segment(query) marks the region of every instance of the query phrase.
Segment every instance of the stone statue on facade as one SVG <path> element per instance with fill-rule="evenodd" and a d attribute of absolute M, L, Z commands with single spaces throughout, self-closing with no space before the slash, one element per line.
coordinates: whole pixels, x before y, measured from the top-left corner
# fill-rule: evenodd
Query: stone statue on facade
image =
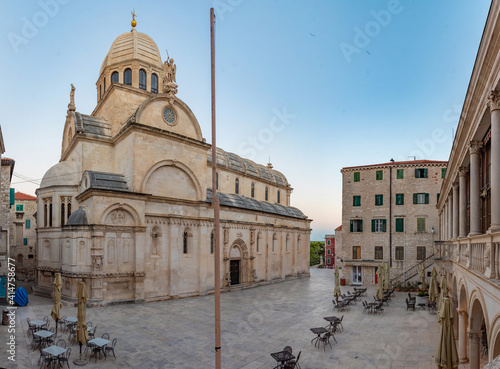
<path fill-rule="evenodd" d="M 68 105 L 68 110 L 70 111 L 74 111 L 76 110 L 75 101 L 75 91 L 76 89 L 73 84 L 71 84 L 70 101 L 70 102 Z"/>
<path fill-rule="evenodd" d="M 227 286 L 230 286 L 231 284 L 231 277 L 229 272 L 227 272 L 225 276 L 225 281 Z"/>
<path fill-rule="evenodd" d="M 168 95 L 170 103 L 172 106 L 175 95 L 178 91 L 177 89 L 178 85 L 176 83 L 176 66 L 174 63 L 174 58 L 166 59 L 168 60 L 164 62 L 163 69 L 164 74 L 163 79 L 163 93 L 166 93 Z"/>

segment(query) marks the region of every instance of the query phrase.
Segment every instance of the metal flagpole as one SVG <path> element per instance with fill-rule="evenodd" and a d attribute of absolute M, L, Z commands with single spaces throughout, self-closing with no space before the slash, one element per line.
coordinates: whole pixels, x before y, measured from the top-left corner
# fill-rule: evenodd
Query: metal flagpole
<path fill-rule="evenodd" d="M 212 130 L 212 200 L 214 211 L 214 273 L 215 295 L 215 348 L 216 356 L 215 369 L 221 369 L 221 341 L 220 296 L 220 258 L 219 235 L 220 224 L 219 217 L 219 200 L 217 195 L 216 176 L 216 126 L 215 103 L 215 38 L 214 29 L 215 19 L 214 8 L 210 8 L 210 15 L 211 50 L 211 76 Z"/>

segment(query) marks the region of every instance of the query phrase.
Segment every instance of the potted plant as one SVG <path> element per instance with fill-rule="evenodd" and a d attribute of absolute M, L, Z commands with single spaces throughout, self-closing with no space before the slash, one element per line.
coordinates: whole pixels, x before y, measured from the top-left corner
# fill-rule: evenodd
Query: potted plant
<path fill-rule="evenodd" d="M 429 294 L 428 291 L 424 290 L 423 290 L 419 292 L 418 291 L 416 301 L 417 305 L 419 304 L 423 304 L 427 305 L 428 303 Z"/>

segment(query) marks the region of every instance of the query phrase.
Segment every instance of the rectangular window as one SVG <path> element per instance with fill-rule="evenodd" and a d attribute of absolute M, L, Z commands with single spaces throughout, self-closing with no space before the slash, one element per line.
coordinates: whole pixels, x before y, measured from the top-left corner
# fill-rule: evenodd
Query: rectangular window
<path fill-rule="evenodd" d="M 427 178 L 428 176 L 428 172 L 427 168 L 416 168 L 415 171 L 415 178 Z"/>
<path fill-rule="evenodd" d="M 16 211 L 22 212 L 23 210 L 23 205 L 21 204 L 17 204 L 16 207 Z"/>
<path fill-rule="evenodd" d="M 353 196 L 353 206 L 360 206 L 361 204 L 361 196 Z"/>
<path fill-rule="evenodd" d="M 350 232 L 362 232 L 362 219 L 355 219 L 350 221 Z"/>
<path fill-rule="evenodd" d="M 397 169 L 397 179 L 403 179 L 404 177 L 404 169 Z"/>
<path fill-rule="evenodd" d="M 417 232 L 426 232 L 426 218 L 417 218 Z"/>
<path fill-rule="evenodd" d="M 426 247 L 424 246 L 417 246 L 417 260 L 419 260 L 421 261 L 426 259 Z"/>
<path fill-rule="evenodd" d="M 375 250 L 374 259 L 377 260 L 382 260 L 383 258 L 383 246 L 375 246 Z"/>
<path fill-rule="evenodd" d="M 30 225 L 31 221 L 30 219 L 26 219 L 25 223 L 25 227 L 26 229 L 30 229 L 31 225 L 31 223 Z"/>
<path fill-rule="evenodd" d="M 361 247 L 359 246 L 353 246 L 353 259 L 361 259 Z"/>
<path fill-rule="evenodd" d="M 381 195 L 375 195 L 375 206 L 382 206 L 383 204 L 383 195 L 379 194 Z"/>
<path fill-rule="evenodd" d="M 331 249 L 327 249 L 327 255 L 331 255 Z"/>
<path fill-rule="evenodd" d="M 328 265 L 331 264 L 331 259 L 329 258 L 327 258 L 327 263 Z"/>
<path fill-rule="evenodd" d="M 386 219 L 372 219 L 372 232 L 386 232 Z"/>
<path fill-rule="evenodd" d="M 445 178 L 447 168 L 446 170 L 446 168 L 442 168 L 441 171 L 441 178 Z"/>
<path fill-rule="evenodd" d="M 396 205 L 404 205 L 404 194 L 402 193 L 398 193 L 400 194 L 396 194 Z"/>
<path fill-rule="evenodd" d="M 23 244 L 24 246 L 28 245 L 28 239 L 27 238 L 23 238 Z"/>
<path fill-rule="evenodd" d="M 15 204 L 15 190 L 14 188 L 10 188 L 10 207 Z"/>
<path fill-rule="evenodd" d="M 429 204 L 429 194 L 427 193 L 414 193 L 413 196 L 413 204 Z"/>
<path fill-rule="evenodd" d="M 330 246 L 331 245 L 331 241 L 329 240 L 327 240 L 327 245 Z"/>
<path fill-rule="evenodd" d="M 360 172 L 354 172 L 354 182 L 359 182 L 360 180 Z"/>
<path fill-rule="evenodd" d="M 404 218 L 396 218 L 396 232 L 404 232 Z"/>
<path fill-rule="evenodd" d="M 376 170 L 376 180 L 383 180 L 383 172 L 382 170 L 378 170 L 377 172 Z"/>
<path fill-rule="evenodd" d="M 396 246 L 398 247 L 395 247 L 395 260 L 404 260 L 404 247 L 400 246 Z"/>

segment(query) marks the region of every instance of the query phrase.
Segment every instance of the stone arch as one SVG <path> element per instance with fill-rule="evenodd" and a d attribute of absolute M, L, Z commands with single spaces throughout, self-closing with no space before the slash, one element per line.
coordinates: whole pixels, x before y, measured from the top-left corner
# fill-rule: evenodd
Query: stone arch
<path fill-rule="evenodd" d="M 476 331 L 480 330 L 484 319 L 486 327 L 487 332 L 490 331 L 488 315 L 486 308 L 486 304 L 483 296 L 480 290 L 474 289 L 471 294 L 470 298 L 469 319 L 469 329 Z"/>
<path fill-rule="evenodd" d="M 497 314 L 491 325 L 491 328 L 489 340 L 490 346 L 491 344 L 489 351 L 489 360 L 490 362 L 500 355 L 500 314 Z"/>
<path fill-rule="evenodd" d="M 239 283 L 249 283 L 253 281 L 253 277 L 251 267 L 251 261 L 249 255 L 249 250 L 247 244 L 240 238 L 238 238 L 231 243 L 231 246 L 228 242 L 224 248 L 224 255 L 226 275 L 230 278 L 231 266 L 231 261 L 239 262 Z"/>
<path fill-rule="evenodd" d="M 202 188 L 198 179 L 194 172 L 187 166 L 179 161 L 171 160 L 163 160 L 155 164 L 149 169 L 144 178 L 142 183 L 141 190 L 142 193 L 151 193 L 166 197 L 187 199 L 200 201 L 204 199 Z M 161 186 L 155 183 L 165 176 L 170 176 L 169 180 L 172 184 L 171 186 L 163 184 Z M 174 183 L 175 179 L 180 183 Z M 155 187 L 155 191 L 152 191 L 152 187 Z"/>
<path fill-rule="evenodd" d="M 107 224 L 121 226 L 135 226 L 141 224 L 140 218 L 136 210 L 131 206 L 127 204 L 121 203 L 117 203 L 108 207 L 103 213 L 101 220 L 101 224 Z"/>
<path fill-rule="evenodd" d="M 468 300 L 469 302 L 468 297 L 467 288 L 465 283 L 463 279 L 461 279 L 459 283 L 459 291 L 458 302 L 459 308 L 468 312 Z"/>

